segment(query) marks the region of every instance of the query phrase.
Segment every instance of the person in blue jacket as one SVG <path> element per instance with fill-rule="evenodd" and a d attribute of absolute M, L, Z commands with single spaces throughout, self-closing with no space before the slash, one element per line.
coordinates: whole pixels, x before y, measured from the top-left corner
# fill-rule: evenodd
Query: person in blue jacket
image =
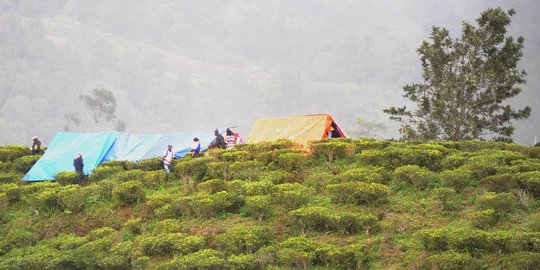
<path fill-rule="evenodd" d="M 194 140 L 193 146 L 191 150 L 192 157 L 194 158 L 198 157 L 200 152 L 201 146 L 198 138 L 196 137 L 192 139 Z"/>

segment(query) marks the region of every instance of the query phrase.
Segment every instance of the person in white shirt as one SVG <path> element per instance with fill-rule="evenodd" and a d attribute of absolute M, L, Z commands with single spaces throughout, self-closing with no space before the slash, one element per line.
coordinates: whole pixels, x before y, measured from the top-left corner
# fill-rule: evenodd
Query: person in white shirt
<path fill-rule="evenodd" d="M 193 159 L 194 158 L 198 157 L 200 152 L 201 146 L 198 138 L 196 136 L 193 140 L 194 142 L 191 151 Z"/>
<path fill-rule="evenodd" d="M 167 174 L 167 178 L 170 173 L 170 171 L 169 167 L 172 163 L 174 159 L 174 154 L 173 150 L 172 145 L 168 145 L 168 148 L 164 153 L 162 157 L 163 162 L 163 166 Z"/>

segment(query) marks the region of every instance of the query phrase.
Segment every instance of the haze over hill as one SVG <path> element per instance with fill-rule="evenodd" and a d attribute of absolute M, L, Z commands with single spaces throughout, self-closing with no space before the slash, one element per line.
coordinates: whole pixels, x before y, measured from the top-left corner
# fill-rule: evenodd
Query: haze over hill
<path fill-rule="evenodd" d="M 64 0 L 44 1 L 31 0 L 21 1 L 0 0 L 0 127 L 0 144 L 28 144 L 32 135 L 39 135 L 45 144 L 66 125 L 66 115 L 80 110 L 79 94 L 88 94 L 93 88 L 106 88 L 114 92 L 118 103 L 116 115 L 127 123 L 127 132 L 156 133 L 190 130 L 205 130 L 240 124 L 240 131 L 246 135 L 255 119 L 307 113 L 330 113 L 345 130 L 354 130 L 356 117 L 383 122 L 390 128 L 383 138 L 398 138 L 397 123 L 391 122 L 382 110 L 390 106 L 404 104 L 402 85 L 420 81 L 421 68 L 416 49 L 429 35 L 432 26 L 447 27 L 454 38 L 459 35 L 462 21 L 472 21 L 486 8 L 499 6 L 516 11 L 510 30 L 510 35 L 526 37 L 524 55 L 520 65 L 528 74 L 524 92 L 512 101 L 518 107 L 531 106 L 533 110 L 530 119 L 516 123 L 515 142 L 532 145 L 535 136 L 540 136 L 540 95 L 537 90 L 540 86 L 540 26 L 536 17 L 540 10 L 538 1 L 263 1 L 85 1 Z M 94 131 L 114 128 L 107 125 L 71 127 L 71 131 Z"/>

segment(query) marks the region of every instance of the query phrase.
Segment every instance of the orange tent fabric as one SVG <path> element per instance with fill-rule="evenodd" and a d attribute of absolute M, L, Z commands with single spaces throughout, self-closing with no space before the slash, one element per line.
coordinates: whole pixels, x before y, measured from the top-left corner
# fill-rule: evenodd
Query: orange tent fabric
<path fill-rule="evenodd" d="M 328 137 L 328 133 L 333 130 L 339 137 L 346 137 L 339 126 L 335 122 L 331 116 L 327 114 L 317 114 L 313 115 L 307 115 L 286 117 L 269 119 L 260 119 L 256 121 L 248 137 L 248 142 L 253 143 L 265 141 L 271 141 L 281 139 L 289 139 L 303 145 L 307 146 L 309 142 L 323 139 Z"/>

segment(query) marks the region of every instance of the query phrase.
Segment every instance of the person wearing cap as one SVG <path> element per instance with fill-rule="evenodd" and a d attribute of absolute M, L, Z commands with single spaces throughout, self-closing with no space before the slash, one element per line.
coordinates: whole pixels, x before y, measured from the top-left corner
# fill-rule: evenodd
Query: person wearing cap
<path fill-rule="evenodd" d="M 226 144 L 223 136 L 220 134 L 218 129 L 217 128 L 214 132 L 215 138 L 211 143 L 209 146 L 209 148 L 219 148 L 224 149 L 226 148 Z"/>
<path fill-rule="evenodd" d="M 31 149 L 32 154 L 39 154 L 41 150 L 41 143 L 36 135 L 31 139 L 33 139 L 33 143 Z"/>
<path fill-rule="evenodd" d="M 167 178 L 169 176 L 170 172 L 169 166 L 171 165 L 174 159 L 174 154 L 173 150 L 172 145 L 168 145 L 168 147 L 166 151 L 164 153 L 162 157 L 163 162 L 163 166 L 167 174 Z"/>
<path fill-rule="evenodd" d="M 83 161 L 82 154 L 81 152 L 78 152 L 73 161 L 73 165 L 75 169 L 75 170 L 79 175 L 79 183 L 81 183 L 83 182 L 85 177 L 84 174 L 83 169 L 84 165 Z"/>
<path fill-rule="evenodd" d="M 192 139 L 194 140 L 193 146 L 191 150 L 192 157 L 194 158 L 198 157 L 200 152 L 201 146 L 198 138 L 196 137 Z"/>

